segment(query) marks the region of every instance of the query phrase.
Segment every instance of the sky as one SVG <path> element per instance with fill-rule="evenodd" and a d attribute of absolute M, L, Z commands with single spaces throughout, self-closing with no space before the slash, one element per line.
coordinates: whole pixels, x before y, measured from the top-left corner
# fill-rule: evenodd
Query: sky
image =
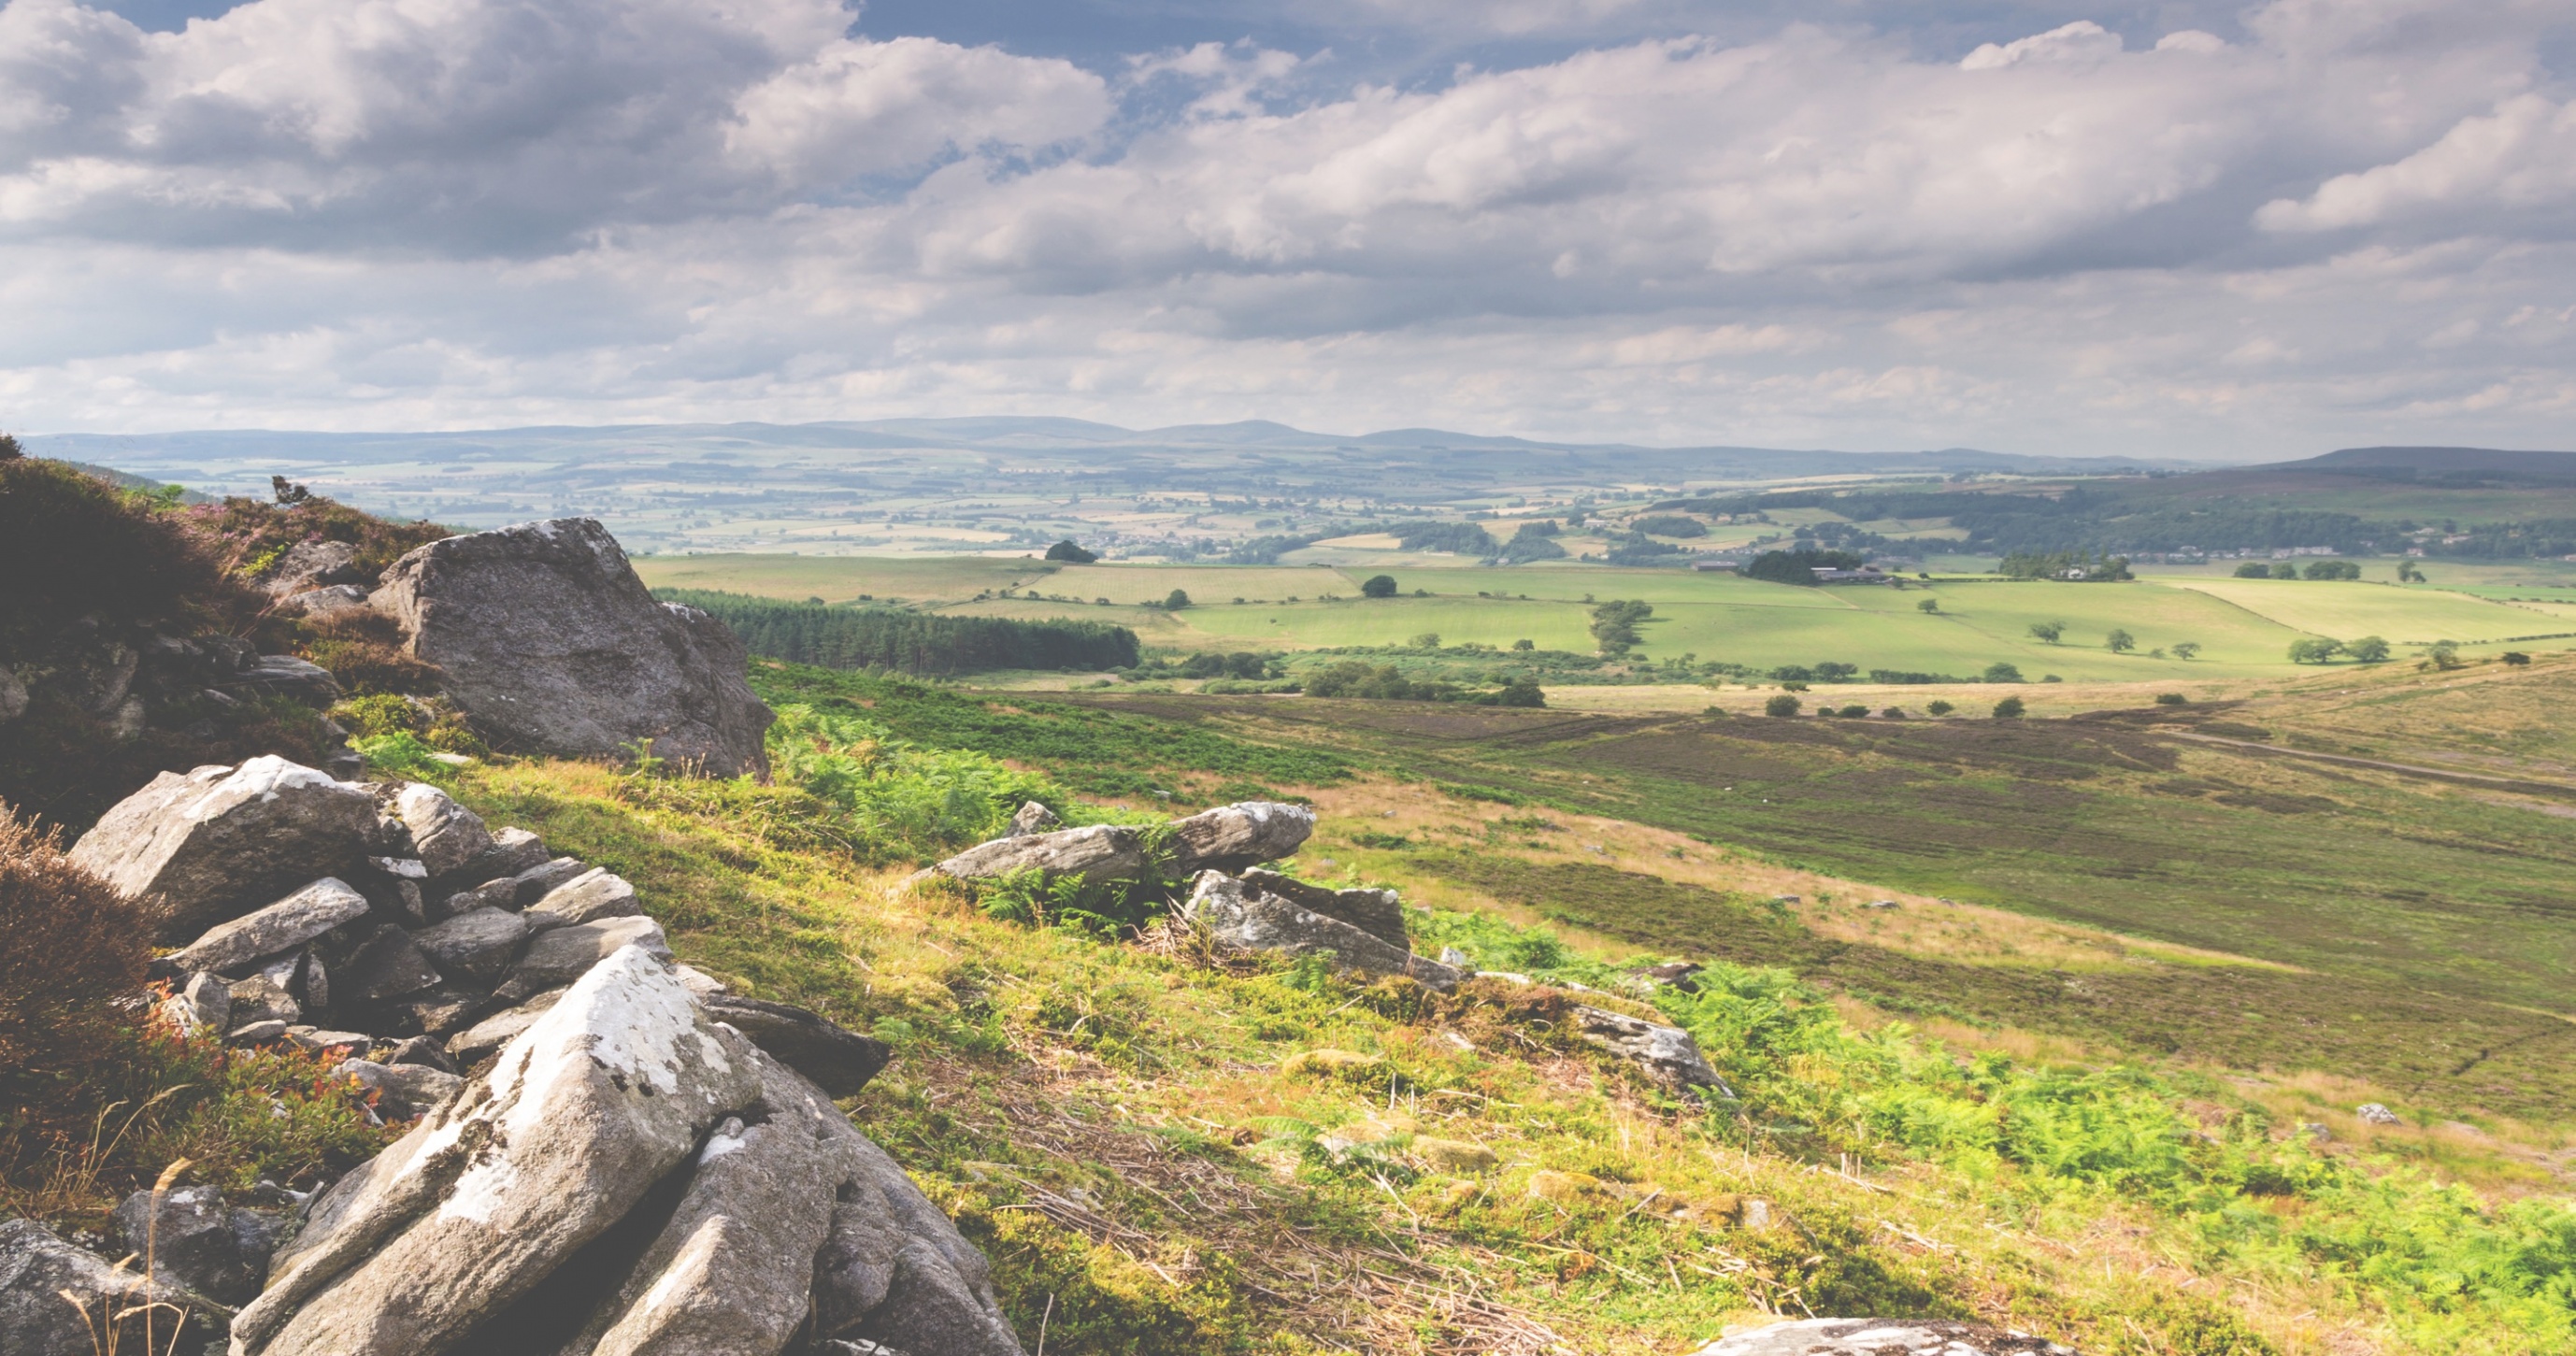
<path fill-rule="evenodd" d="M 2576 448 L 2576 0 L 2129 0 L 1271 0 L 251 0 L 9 0 L 0 7 L 0 427 L 35 433 L 247 428 L 381 429 L 1008 414 L 1068 415 L 1140 427 L 1261 417 L 1337 434 L 1416 425 L 1564 440 L 2270 460 L 2374 443 Z"/>

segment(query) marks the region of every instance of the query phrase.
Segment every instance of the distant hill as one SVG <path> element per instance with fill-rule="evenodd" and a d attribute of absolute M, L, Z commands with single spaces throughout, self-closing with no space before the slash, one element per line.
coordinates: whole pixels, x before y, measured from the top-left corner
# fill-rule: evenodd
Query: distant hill
<path fill-rule="evenodd" d="M 2576 452 L 2509 450 L 2460 447 L 2408 447 L 2386 446 L 2337 450 L 2314 458 L 2253 469 L 2281 471 L 2300 470 L 2438 481 L 2576 484 Z"/>

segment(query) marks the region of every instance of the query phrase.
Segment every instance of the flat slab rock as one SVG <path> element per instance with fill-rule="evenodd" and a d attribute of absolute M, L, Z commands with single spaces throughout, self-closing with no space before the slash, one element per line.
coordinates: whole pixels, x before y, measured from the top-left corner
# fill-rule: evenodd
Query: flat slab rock
<path fill-rule="evenodd" d="M 1098 825 L 991 840 L 939 863 L 932 870 L 963 881 L 990 880 L 1033 868 L 1050 878 L 1076 876 L 1100 881 L 1141 879 L 1147 867 L 1140 832 L 1127 826 Z"/>
<path fill-rule="evenodd" d="M 1275 951 L 1296 955 L 1330 952 L 1336 964 L 1370 973 L 1406 976 L 1445 991 L 1465 978 L 1461 970 L 1410 953 L 1350 924 L 1313 911 L 1283 897 L 1254 890 L 1242 880 L 1211 869 L 1200 874 L 1182 911 L 1185 920 L 1205 930 L 1219 943 L 1246 950 Z"/>
<path fill-rule="evenodd" d="M 320 877 L 343 875 L 357 866 L 375 819 L 373 798 L 364 787 L 274 756 L 261 756 L 231 768 L 213 764 L 182 774 L 166 772 L 107 812 L 73 847 L 69 858 L 128 896 L 158 892 L 171 906 L 164 936 L 185 941 Z"/>
<path fill-rule="evenodd" d="M 747 653 L 729 628 L 699 610 L 656 602 L 609 531 L 593 518 L 563 518 L 448 538 L 416 549 L 388 569 L 372 603 L 401 624 L 410 652 L 442 667 L 448 692 L 478 729 L 501 746 L 575 757 L 623 757 L 637 741 L 651 740 L 654 756 L 723 777 L 767 770 L 761 737 L 774 716 L 746 685 Z"/>
<path fill-rule="evenodd" d="M 1398 892 L 1385 889 L 1336 889 L 1308 883 L 1282 874 L 1256 868 L 1239 873 L 1246 886 L 1262 893 L 1280 896 L 1312 911 L 1352 925 L 1399 949 L 1410 949 L 1409 933 Z"/>
<path fill-rule="evenodd" d="M 1312 833 L 1317 817 L 1308 807 L 1279 802 L 1249 801 L 1218 807 L 1172 822 L 1176 856 L 1170 867 L 1176 878 L 1207 869 L 1233 871 L 1294 855 Z"/>
<path fill-rule="evenodd" d="M 2075 1351 L 2041 1338 L 1976 1323 L 1945 1320 L 1819 1318 L 1780 1323 L 1724 1337 L 1700 1348 L 1691 1356 L 2079 1356 Z"/>
<path fill-rule="evenodd" d="M 371 908 L 364 896 L 340 879 L 326 876 L 259 910 L 217 925 L 167 961 L 180 972 L 239 972 L 252 962 L 293 950 L 341 926 L 366 916 Z"/>

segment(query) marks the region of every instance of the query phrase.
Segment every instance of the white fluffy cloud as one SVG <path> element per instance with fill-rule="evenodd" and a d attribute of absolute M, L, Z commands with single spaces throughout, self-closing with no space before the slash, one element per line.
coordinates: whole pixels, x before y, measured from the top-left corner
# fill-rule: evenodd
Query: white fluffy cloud
<path fill-rule="evenodd" d="M 2563 442 L 2576 290 L 2576 118 L 2540 57 L 2548 10 L 2498 6 L 2468 24 L 2421 0 L 2277 0 L 2235 30 L 2132 34 L 2080 20 L 1933 60 L 1897 34 L 1786 25 L 1754 41 L 1676 34 L 1400 84 L 1332 84 L 1333 55 L 1208 46 L 1137 54 L 1107 69 L 921 38 L 858 38 L 830 0 L 258 0 L 177 33 L 149 33 L 71 0 L 11 0 L 0 12 L 1 419 L 30 428 L 455 425 L 571 419 L 859 417 L 900 413 L 1063 412 L 1135 422 L 1261 416 L 1333 428 L 1432 423 L 1559 436 L 2255 455 L 2365 440 Z M 1530 26 L 1602 8 L 1531 4 Z"/>

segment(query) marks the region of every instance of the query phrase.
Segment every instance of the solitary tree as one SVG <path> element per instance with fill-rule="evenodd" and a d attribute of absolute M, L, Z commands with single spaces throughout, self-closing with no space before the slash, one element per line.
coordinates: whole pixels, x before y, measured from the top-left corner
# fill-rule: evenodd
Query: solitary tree
<path fill-rule="evenodd" d="M 2026 681 L 2017 666 L 2008 662 L 1998 661 L 1988 666 L 1982 676 L 1982 681 L 1988 683 L 2020 683 Z"/>
<path fill-rule="evenodd" d="M 2310 663 L 2323 664 L 2329 662 L 2345 648 L 2338 641 L 2322 638 L 2312 638 L 2292 642 L 2288 649 L 2288 657 L 2291 662 L 2301 664 Z"/>
<path fill-rule="evenodd" d="M 1532 651 L 1536 648 L 1532 640 L 1525 638 L 1514 641 L 1511 649 L 1517 651 Z"/>
<path fill-rule="evenodd" d="M 1937 613 L 1939 609 L 1938 599 L 1926 598 L 1917 603 L 1917 610 L 1926 613 Z"/>
<path fill-rule="evenodd" d="M 1164 609 L 1171 611 L 1183 610 L 1191 606 L 1191 600 L 1185 591 L 1176 588 L 1168 594 L 1162 605 Z"/>
<path fill-rule="evenodd" d="M 2464 661 L 2459 658 L 2457 642 L 2445 640 L 2437 642 L 2427 650 L 2425 663 L 2435 669 L 2443 671 L 2455 670 L 2463 666 Z"/>
<path fill-rule="evenodd" d="M 1392 576 L 1381 574 L 1367 579 L 1362 585 L 1362 593 L 1364 597 L 1375 599 L 1389 598 L 1395 596 L 1398 588 L 1397 582 Z"/>
<path fill-rule="evenodd" d="M 2134 649 L 2136 645 L 2134 637 L 2124 629 L 2115 628 L 2106 635 L 2105 642 L 2106 648 L 2115 653 L 2126 653 Z"/>
<path fill-rule="evenodd" d="M 2410 558 L 2400 561 L 2397 567 L 2397 580 L 2401 583 L 2425 583 L 2425 577 L 2419 567 Z"/>
<path fill-rule="evenodd" d="M 2025 714 L 2026 708 L 2024 702 L 2017 696 L 2003 698 L 1992 707 L 1992 713 L 1995 718 L 2002 719 L 2020 718 Z"/>
<path fill-rule="evenodd" d="M 2178 642 L 2169 647 L 2171 653 L 2177 658 L 2188 661 L 2194 658 L 2202 647 L 2196 642 Z"/>
<path fill-rule="evenodd" d="M 1068 538 L 1052 545 L 1045 554 L 1045 560 L 1081 564 L 1093 563 L 1098 559 L 1097 555 Z"/>
<path fill-rule="evenodd" d="M 1437 632 L 1423 632 L 1410 637 L 1406 643 L 1409 648 L 1420 649 L 1439 649 L 1442 637 Z"/>
<path fill-rule="evenodd" d="M 2052 620 L 2030 624 L 2027 631 L 2030 635 L 2046 643 L 2057 644 L 2063 633 L 2064 626 L 2062 622 Z"/>
<path fill-rule="evenodd" d="M 2374 635 L 2360 638 L 2346 644 L 2343 650 L 2358 662 L 2374 664 L 2387 661 L 2390 657 L 2392 648 L 2389 642 L 2381 637 Z"/>
<path fill-rule="evenodd" d="M 1765 712 L 1768 717 L 1795 717 L 1802 707 L 1801 699 L 1786 693 L 1771 696 L 1765 703 Z"/>

